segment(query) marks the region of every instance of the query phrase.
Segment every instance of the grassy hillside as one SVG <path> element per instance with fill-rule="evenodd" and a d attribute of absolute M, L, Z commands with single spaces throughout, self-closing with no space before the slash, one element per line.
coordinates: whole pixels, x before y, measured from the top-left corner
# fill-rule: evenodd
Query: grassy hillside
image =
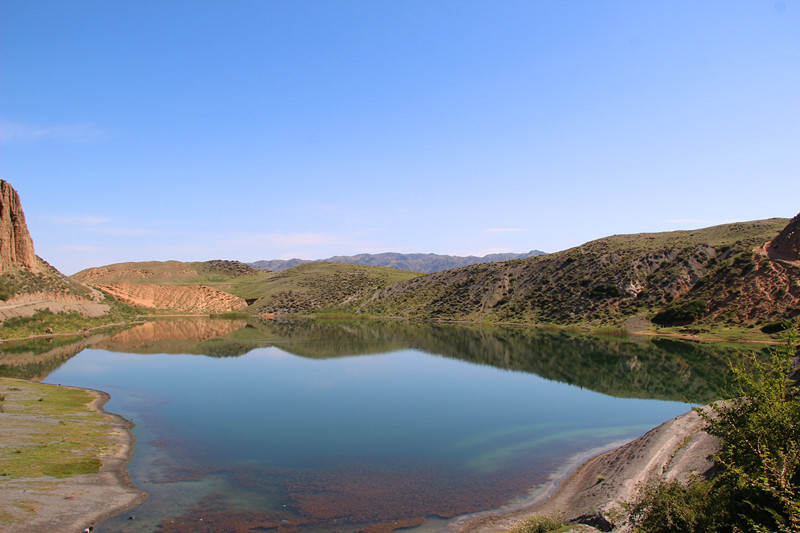
<path fill-rule="evenodd" d="M 714 274 L 719 268 L 773 239 L 789 223 L 788 219 L 771 219 L 762 221 L 730 224 L 692 231 L 611 236 L 560 252 L 527 259 L 478 265 L 421 277 L 379 291 L 361 304 L 362 311 L 376 315 L 398 315 L 413 318 L 525 323 L 589 324 L 593 325 L 628 324 L 631 317 L 649 317 L 689 291 L 702 279 Z"/>
<path fill-rule="evenodd" d="M 90 297 L 91 289 L 80 283 L 76 282 L 65 276 L 42 259 L 37 257 L 39 264 L 39 270 L 35 271 L 25 268 L 17 268 L 0 273 L 0 301 L 5 301 L 15 296 L 42 292 L 74 295 L 80 297 Z"/>
<path fill-rule="evenodd" d="M 117 283 L 152 284 L 163 286 L 209 286 L 245 299 L 250 305 L 246 311 L 257 313 L 271 312 L 294 313 L 305 313 L 344 306 L 353 301 L 361 301 L 371 294 L 392 284 L 413 279 L 421 274 L 388 268 L 323 262 L 307 263 L 279 273 L 260 271 L 242 263 L 233 261 L 185 262 L 184 261 L 123 263 L 88 269 L 73 275 L 73 279 L 91 285 L 109 285 Z"/>
<path fill-rule="evenodd" d="M 457 256 L 428 253 L 419 253 L 403 254 L 391 252 L 375 254 L 361 254 L 350 256 L 334 256 L 322 260 L 323 262 L 346 263 L 373 266 L 383 266 L 398 269 L 426 273 L 430 273 L 453 269 L 475 264 L 524 258 L 545 254 L 541 251 L 533 250 L 527 253 L 520 254 L 512 253 L 500 253 L 483 256 Z M 289 260 L 263 260 L 248 264 L 254 268 L 276 272 L 280 272 L 292 267 L 309 262 L 311 262 L 294 258 Z"/>
<path fill-rule="evenodd" d="M 232 293 L 247 299 L 257 299 L 251 306 L 255 312 L 305 313 L 322 310 L 350 309 L 355 302 L 362 301 L 374 293 L 396 283 L 403 282 L 419 277 L 421 273 L 398 270 L 390 268 L 337 263 L 314 262 L 297 266 L 277 274 L 271 274 L 266 278 L 242 280 L 232 288 Z"/>
<path fill-rule="evenodd" d="M 205 285 L 229 292 L 243 278 L 261 279 L 269 277 L 269 273 L 262 272 L 238 261 L 213 260 L 204 262 L 157 261 L 121 263 L 87 269 L 72 275 L 71 279 L 88 284 L 111 284 L 123 282 L 186 286 L 191 285 Z"/>

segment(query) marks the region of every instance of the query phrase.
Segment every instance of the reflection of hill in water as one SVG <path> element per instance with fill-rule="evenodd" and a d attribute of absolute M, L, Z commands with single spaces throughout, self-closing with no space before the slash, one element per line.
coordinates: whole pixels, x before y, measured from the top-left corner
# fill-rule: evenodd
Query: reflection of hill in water
<path fill-rule="evenodd" d="M 71 358 L 87 348 L 108 338 L 115 330 L 109 330 L 102 333 L 86 336 L 56 337 L 48 339 L 41 338 L 33 340 L 0 344 L 0 377 L 8 377 L 36 381 L 40 381 L 54 371 Z"/>
<path fill-rule="evenodd" d="M 40 339 L 35 347 L 0 345 L 0 376 L 41 379 L 86 347 L 133 353 L 179 353 L 226 357 L 239 356 L 259 347 L 275 347 L 298 356 L 317 359 L 383 353 L 406 349 L 413 349 L 450 358 L 516 371 L 526 372 L 615 396 L 664 399 L 705 403 L 715 398 L 727 377 L 727 360 L 738 350 L 724 345 L 658 338 L 630 337 L 602 337 L 526 328 L 489 327 L 367 320 L 298 320 L 248 323 L 240 320 L 194 318 L 151 321 L 113 335 L 98 335 L 70 342 L 54 339 L 49 344 Z"/>
<path fill-rule="evenodd" d="M 144 353 L 191 354 L 216 356 L 225 355 L 241 355 L 253 349 L 252 345 L 242 346 L 241 350 L 229 354 L 225 348 L 219 354 L 213 350 L 203 350 L 209 347 L 206 341 L 230 334 L 246 326 L 247 322 L 240 320 L 229 320 L 198 318 L 157 320 L 145 323 L 122 332 L 103 342 L 98 343 L 92 347 L 110 351 L 132 353 Z M 235 343 L 222 339 L 218 344 L 228 346 Z"/>
<path fill-rule="evenodd" d="M 533 374 L 615 396 L 663 399 L 704 403 L 714 399 L 724 385 L 728 374 L 727 360 L 738 352 L 737 348 L 711 343 L 692 342 L 662 338 L 591 336 L 524 328 L 489 327 L 382 321 L 294 321 L 257 324 L 234 333 L 237 338 L 258 339 L 258 346 L 275 346 L 287 352 L 304 357 L 324 358 L 388 352 L 409 348 L 460 360 Z"/>

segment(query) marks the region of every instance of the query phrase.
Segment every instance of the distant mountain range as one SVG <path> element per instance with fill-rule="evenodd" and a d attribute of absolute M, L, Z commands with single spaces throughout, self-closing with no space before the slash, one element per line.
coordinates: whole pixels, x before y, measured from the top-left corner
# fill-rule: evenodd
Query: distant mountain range
<path fill-rule="evenodd" d="M 509 253 L 490 254 L 481 257 L 475 256 L 459 256 L 443 255 L 430 253 L 426 254 L 422 253 L 403 254 L 397 253 L 361 254 L 350 256 L 334 256 L 320 261 L 363 265 L 370 266 L 380 266 L 425 273 L 433 273 L 478 264 L 527 258 L 546 254 L 536 249 L 523 254 Z M 301 264 L 307 263 L 311 261 L 294 258 L 287 260 L 262 260 L 246 264 L 256 269 L 275 272 L 280 272 Z"/>

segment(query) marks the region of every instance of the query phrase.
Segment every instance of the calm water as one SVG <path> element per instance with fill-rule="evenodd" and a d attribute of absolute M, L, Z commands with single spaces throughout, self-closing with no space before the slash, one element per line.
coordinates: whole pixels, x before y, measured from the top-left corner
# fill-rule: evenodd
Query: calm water
<path fill-rule="evenodd" d="M 135 422 L 136 448 L 129 469 L 133 482 L 151 495 L 141 507 L 98 525 L 98 531 L 390 531 L 392 527 L 418 525 L 427 530 L 445 529 L 449 517 L 498 507 L 523 497 L 578 452 L 636 436 L 689 409 L 687 402 L 708 402 L 724 377 L 724 357 L 707 346 L 675 342 L 599 338 L 532 331 L 359 322 L 298 322 L 250 325 L 241 322 L 204 320 L 150 323 L 97 341 L 73 356 L 62 356 L 44 381 L 105 390 L 112 396 L 106 408 Z M 22 365 L 0 365 L 0 372 L 21 371 Z"/>

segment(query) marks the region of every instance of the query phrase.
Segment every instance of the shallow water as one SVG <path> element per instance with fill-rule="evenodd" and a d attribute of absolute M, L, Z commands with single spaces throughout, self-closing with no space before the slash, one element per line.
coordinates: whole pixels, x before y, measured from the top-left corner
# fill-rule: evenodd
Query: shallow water
<path fill-rule="evenodd" d="M 689 409 L 687 402 L 616 397 L 586 388 L 592 381 L 598 390 L 619 390 L 629 397 L 639 385 L 643 397 L 673 396 L 686 401 L 715 385 L 700 382 L 717 362 L 715 357 L 680 345 L 671 352 L 649 342 L 616 339 L 588 341 L 580 337 L 549 334 L 520 338 L 521 332 L 452 327 L 335 322 L 248 327 L 228 322 L 219 336 L 176 333 L 175 326 L 163 325 L 161 333 L 131 330 L 82 351 L 49 375 L 45 381 L 104 390 L 112 396 L 105 408 L 135 422 L 136 448 L 129 469 L 133 482 L 151 495 L 142 506 L 99 525 L 95 531 L 389 531 L 394 527 L 418 525 L 424 521 L 445 528 L 449 517 L 498 507 L 526 493 L 579 452 L 637 435 Z M 559 362 L 581 368 L 581 387 L 559 381 Z M 555 380 L 512 368 L 538 367 Z M 674 366 L 686 374 L 676 381 Z M 214 353 L 216 357 L 179 352 Z"/>

